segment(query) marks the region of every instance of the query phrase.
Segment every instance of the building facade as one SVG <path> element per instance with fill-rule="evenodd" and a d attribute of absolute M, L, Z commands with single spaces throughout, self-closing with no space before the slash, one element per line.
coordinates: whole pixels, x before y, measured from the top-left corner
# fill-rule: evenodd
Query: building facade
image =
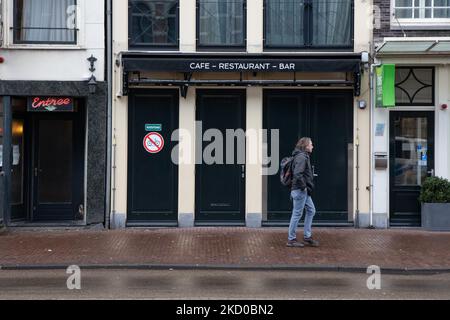
<path fill-rule="evenodd" d="M 388 108 L 374 108 L 372 139 L 375 158 L 387 158 L 386 166 L 376 166 L 373 161 L 373 205 L 371 209 L 374 219 L 382 219 L 390 226 L 421 226 L 421 209 L 418 200 L 421 185 L 427 176 L 438 176 L 448 179 L 450 175 L 450 115 L 447 107 L 450 101 L 450 71 L 449 67 L 450 39 L 450 1 L 426 1 L 374 0 L 375 4 L 382 21 L 374 31 L 375 59 L 374 63 L 378 65 L 395 65 L 395 105 Z"/>
<path fill-rule="evenodd" d="M 344 0 L 340 1 L 230 0 L 131 1 L 113 1 L 114 76 L 113 85 L 113 141 L 111 203 L 112 227 L 141 226 L 163 226 L 242 225 L 256 227 L 288 224 L 291 207 L 288 190 L 280 185 L 278 173 L 280 159 L 290 155 L 298 139 L 303 136 L 311 136 L 316 147 L 312 157 L 317 187 L 314 196 L 317 209 L 316 222 L 321 225 L 356 225 L 368 219 L 370 211 L 370 99 L 368 55 L 372 41 L 372 7 L 369 1 Z"/>
<path fill-rule="evenodd" d="M 44 0 L 40 1 L 24 0 L 2 0 L 1 4 L 0 83 L 0 119 L 1 169 L 2 215 L 5 223 L 10 226 L 37 225 L 87 225 L 105 222 L 106 169 L 107 95 L 105 80 L 105 5 L 103 0 Z"/>

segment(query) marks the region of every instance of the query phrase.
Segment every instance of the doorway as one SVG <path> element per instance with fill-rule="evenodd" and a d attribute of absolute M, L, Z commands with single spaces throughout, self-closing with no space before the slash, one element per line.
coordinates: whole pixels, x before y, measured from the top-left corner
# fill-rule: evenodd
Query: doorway
<path fill-rule="evenodd" d="M 421 226 L 421 206 L 418 200 L 422 184 L 427 177 L 434 175 L 434 112 L 392 111 L 390 114 L 390 226 Z"/>
<path fill-rule="evenodd" d="M 11 222 L 15 223 L 30 222 L 43 222 L 48 223 L 80 220 L 84 220 L 84 194 L 85 130 L 84 105 L 82 101 L 73 101 L 73 112 L 45 111 L 34 112 L 28 110 L 29 98 L 12 98 L 12 130 L 11 149 L 12 153 L 11 188 Z"/>
<path fill-rule="evenodd" d="M 172 133 L 179 128 L 179 90 L 169 90 L 137 89 L 130 92 L 129 107 L 128 134 L 128 208 L 127 223 L 141 224 L 145 223 L 160 224 L 176 224 L 178 220 L 178 166 L 172 160 L 172 152 L 177 142 L 171 140 Z"/>
<path fill-rule="evenodd" d="M 227 131 L 240 132 L 245 132 L 245 117 L 246 94 L 244 90 L 226 90 L 197 90 L 196 120 L 201 122 L 202 132 L 196 133 L 202 135 L 209 130 L 214 130 L 223 138 L 221 146 L 222 150 L 215 149 L 213 154 L 218 162 L 208 163 L 207 159 L 197 159 L 196 172 L 196 222 L 229 223 L 236 222 L 245 223 L 245 133 L 244 134 L 244 143 L 240 144 L 239 139 L 228 139 Z M 218 143 L 215 139 L 211 137 L 211 141 L 202 141 L 210 139 L 202 139 L 201 149 L 203 154 L 211 144 Z M 231 150 L 225 146 L 229 143 L 233 143 L 233 158 L 228 162 Z"/>
<path fill-rule="evenodd" d="M 312 91 L 290 90 L 264 90 L 264 128 L 270 130 L 279 129 L 279 155 L 280 159 L 291 155 L 298 140 L 302 137 L 310 137 L 315 145 L 314 151 L 311 156 L 311 162 L 315 174 L 313 199 L 317 210 L 315 220 L 324 223 L 345 223 L 349 221 L 350 212 L 349 199 L 352 195 L 348 187 L 351 182 L 352 155 L 349 151 L 353 141 L 353 97 L 351 91 L 335 90 L 316 90 Z M 267 222 L 272 223 L 288 223 L 292 212 L 292 203 L 290 199 L 290 190 L 280 184 L 279 175 L 267 176 L 267 190 L 266 194 L 267 212 Z M 268 140 L 268 153 L 271 154 L 272 146 L 272 141 Z"/>

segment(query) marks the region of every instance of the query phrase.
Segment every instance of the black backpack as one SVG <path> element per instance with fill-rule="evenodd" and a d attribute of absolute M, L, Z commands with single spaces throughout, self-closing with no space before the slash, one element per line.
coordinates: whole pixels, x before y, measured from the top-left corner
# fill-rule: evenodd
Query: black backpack
<path fill-rule="evenodd" d="M 294 158 L 294 156 L 290 156 L 292 157 L 286 157 L 282 159 L 280 166 L 281 167 L 280 174 L 280 181 L 283 186 L 287 187 L 291 187 L 292 183 L 293 172 L 292 171 L 292 166 Z"/>

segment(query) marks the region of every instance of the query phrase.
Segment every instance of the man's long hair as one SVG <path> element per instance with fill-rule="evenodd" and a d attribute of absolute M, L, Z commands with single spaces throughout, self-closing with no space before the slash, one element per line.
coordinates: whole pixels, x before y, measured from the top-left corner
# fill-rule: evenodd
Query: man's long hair
<path fill-rule="evenodd" d="M 307 137 L 302 137 L 297 143 L 296 148 L 302 150 L 302 151 L 306 151 L 306 147 L 312 142 L 311 138 Z"/>

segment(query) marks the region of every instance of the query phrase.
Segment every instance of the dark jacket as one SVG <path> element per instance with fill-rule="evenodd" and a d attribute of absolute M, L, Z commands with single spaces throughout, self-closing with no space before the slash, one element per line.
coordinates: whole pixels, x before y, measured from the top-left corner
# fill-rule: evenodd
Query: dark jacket
<path fill-rule="evenodd" d="M 314 185 L 313 178 L 314 180 L 313 171 L 310 162 L 310 154 L 306 151 L 302 151 L 296 148 L 293 152 L 294 159 L 292 165 L 293 178 L 292 183 L 292 190 L 303 190 L 307 189 L 309 195 L 314 189 Z"/>

